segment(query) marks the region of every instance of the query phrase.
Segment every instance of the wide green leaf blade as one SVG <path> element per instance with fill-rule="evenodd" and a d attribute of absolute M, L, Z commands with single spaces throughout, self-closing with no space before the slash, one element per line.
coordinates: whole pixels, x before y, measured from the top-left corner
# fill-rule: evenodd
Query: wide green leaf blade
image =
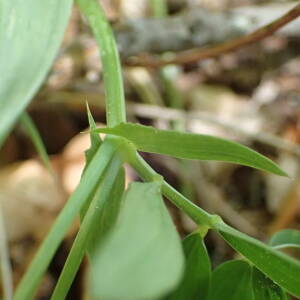
<path fill-rule="evenodd" d="M 160 182 L 154 182 L 152 183 L 132 183 L 125 194 L 122 206 L 118 220 L 115 226 L 102 245 L 98 248 L 93 260 L 93 265 L 91 280 L 94 288 L 92 292 L 95 299 L 122 299 L 126 300 L 145 299 L 156 299 L 163 296 L 177 285 L 182 275 L 184 264 L 184 260 L 179 237 L 161 197 L 160 188 Z"/>
<path fill-rule="evenodd" d="M 237 251 L 247 258 L 251 262 L 261 271 L 276 283 L 285 289 L 290 293 L 300 298 L 300 262 L 264 244 L 263 243 L 240 232 L 223 223 L 220 223 L 215 225 L 215 229 L 217 229 L 222 237 Z"/>
<path fill-rule="evenodd" d="M 212 274 L 212 278 L 209 293 L 207 300 L 247 300 L 254 300 L 253 296 L 252 285 L 252 268 L 247 262 L 240 260 L 233 261 L 229 261 L 217 267 Z"/>
<path fill-rule="evenodd" d="M 253 267 L 252 276 L 252 281 L 254 296 L 254 300 L 288 300 L 288 297 L 284 291 L 276 284 L 257 269 Z"/>
<path fill-rule="evenodd" d="M 272 247 L 277 249 L 284 248 L 300 248 L 300 232 L 299 230 L 291 229 L 285 229 L 274 234 L 270 240 L 269 243 Z"/>
<path fill-rule="evenodd" d="M 207 295 L 209 287 L 210 282 L 211 270 L 211 266 L 210 261 L 203 239 L 200 234 L 197 232 L 186 237 L 183 241 L 183 247 L 186 261 L 185 265 L 185 269 L 183 278 L 176 290 L 171 293 L 166 299 L 173 300 L 183 300 L 187 299 L 191 300 L 195 299 L 205 299 Z"/>
<path fill-rule="evenodd" d="M 71 10 L 72 0 L 50 0 L 46 1 L 36 0 L 28 0 L 24 1 L 16 0 L 0 0 L 0 66 L 1 70 L 0 91 L 0 110 L 1 114 L 0 123 L 0 147 L 19 115 L 25 108 L 43 81 L 53 61 L 61 42 L 63 35 Z"/>
<path fill-rule="evenodd" d="M 224 139 L 206 135 L 195 134 L 166 130 L 159 130 L 152 127 L 135 124 L 123 123 L 112 128 L 98 128 L 96 131 L 124 137 L 131 141 L 135 146 L 139 150 L 146 152 L 158 153 L 173 156 L 179 158 L 199 160 L 215 160 L 241 164 L 274 173 L 283 176 L 288 175 L 283 171 L 274 163 L 269 159 L 245 146 Z"/>

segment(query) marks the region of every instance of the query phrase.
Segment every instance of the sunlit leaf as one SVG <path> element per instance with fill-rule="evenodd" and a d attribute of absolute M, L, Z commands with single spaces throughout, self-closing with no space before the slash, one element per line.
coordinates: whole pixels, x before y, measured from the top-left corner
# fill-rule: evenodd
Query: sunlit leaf
<path fill-rule="evenodd" d="M 288 300 L 288 297 L 284 291 L 276 284 L 257 269 L 253 267 L 252 274 L 252 283 L 254 296 L 254 300 Z"/>
<path fill-rule="evenodd" d="M 156 129 L 152 127 L 135 124 L 124 123 L 112 128 L 98 128 L 96 131 L 125 137 L 135 145 L 137 149 L 146 152 L 158 153 L 172 156 L 180 158 L 199 160 L 215 160 L 236 163 L 271 172 L 286 177 L 286 173 L 280 169 L 277 165 L 267 158 L 245 146 L 223 139 L 206 135 L 194 134 L 175 131 L 163 130 Z"/>
<path fill-rule="evenodd" d="M 1 114 L 0 123 L 0 146 L 20 114 L 25 108 L 43 81 L 54 59 L 60 45 L 71 10 L 72 0 L 50 0 L 46 1 L 34 0 L 18 1 L 20 0 L 0 0 L 0 66 L 1 70 L 0 91 L 0 110 Z"/>
<path fill-rule="evenodd" d="M 212 278 L 209 293 L 207 300 L 242 300 L 253 300 L 252 281 L 252 268 L 247 262 L 239 260 L 229 261 L 217 267 L 212 274 Z"/>
<path fill-rule="evenodd" d="M 285 289 L 290 293 L 296 296 L 300 297 L 300 262 L 264 244 L 263 243 L 240 232 L 223 223 L 221 223 L 216 225 L 221 236 L 237 251 L 247 258 L 251 262 L 261 271 L 276 283 Z"/>
<path fill-rule="evenodd" d="M 91 280 L 92 280 L 93 292 L 95 299 L 156 299 L 163 296 L 177 285 L 183 272 L 184 260 L 179 237 L 161 197 L 160 190 L 160 183 L 157 182 L 153 183 L 132 183 L 124 196 L 123 203 L 117 223 L 102 245 L 97 249 L 98 253 L 94 256 Z"/>
<path fill-rule="evenodd" d="M 279 249 L 280 248 L 300 248 L 300 232 L 299 230 L 291 229 L 285 229 L 274 234 L 270 240 L 269 243 L 272 247 Z"/>
<path fill-rule="evenodd" d="M 186 262 L 185 265 L 185 269 L 183 278 L 179 285 L 173 293 L 165 299 L 174 300 L 183 300 L 187 299 L 192 300 L 201 299 L 205 299 L 207 295 L 209 287 L 210 282 L 211 270 L 211 265 L 203 239 L 198 232 L 190 235 L 186 237 L 183 241 L 183 245 Z"/>

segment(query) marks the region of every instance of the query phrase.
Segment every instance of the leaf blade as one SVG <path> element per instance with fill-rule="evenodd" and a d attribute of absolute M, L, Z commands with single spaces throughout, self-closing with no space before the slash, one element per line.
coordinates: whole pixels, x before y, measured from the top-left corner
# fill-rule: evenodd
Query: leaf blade
<path fill-rule="evenodd" d="M 250 261 L 262 272 L 279 285 L 295 296 L 300 297 L 300 262 L 266 245 L 261 242 L 242 233 L 232 228 L 224 223 L 216 224 L 216 228 L 220 234 L 234 249 L 240 253 Z"/>
<path fill-rule="evenodd" d="M 217 267 L 212 274 L 212 278 L 211 285 L 209 293 L 207 300 L 218 300 L 222 299 L 227 300 L 238 300 L 242 299 L 245 300 L 253 300 L 252 282 L 251 278 L 252 274 L 252 269 L 250 265 L 246 262 L 241 260 L 235 260 L 226 262 Z"/>
<path fill-rule="evenodd" d="M 72 0 L 58 0 L 46 1 L 32 0 L 24 1 L 13 0 L 9 1 L 1 1 L 0 20 L 0 40 L 1 46 L 0 51 L 0 59 L 1 73 L 5 75 L 0 82 L 0 109 L 1 113 L 0 126 L 0 146 L 20 114 L 25 108 L 43 81 L 53 61 L 61 42 L 63 35 L 71 10 Z"/>
<path fill-rule="evenodd" d="M 269 242 L 269 245 L 277 249 L 286 248 L 300 248 L 300 232 L 299 230 L 291 229 L 285 229 L 283 230 L 278 232 L 274 234 L 271 238 Z"/>
<path fill-rule="evenodd" d="M 253 268 L 252 275 L 252 281 L 254 296 L 254 300 L 288 300 L 288 297 L 282 289 L 266 276 L 256 268 Z"/>
<path fill-rule="evenodd" d="M 43 242 L 18 286 L 14 296 L 14 300 L 28 300 L 32 299 L 37 287 L 55 252 L 76 215 L 78 214 L 85 202 L 89 200 L 90 196 L 94 191 L 95 187 L 101 178 L 116 149 L 110 142 L 105 143 L 98 149 L 75 191 L 67 202 L 52 226 L 50 231 Z M 92 167 L 95 164 L 97 168 Z"/>
<path fill-rule="evenodd" d="M 184 275 L 178 287 L 166 298 L 169 300 L 201 299 L 206 299 L 207 294 L 208 292 L 211 274 L 211 266 L 210 261 L 203 239 L 200 234 L 197 232 L 186 237 L 183 241 L 183 247 L 185 255 L 186 261 Z"/>
<path fill-rule="evenodd" d="M 21 123 L 26 131 L 36 149 L 36 150 L 45 166 L 52 175 L 54 175 L 55 174 L 53 169 L 51 165 L 50 159 L 47 152 L 46 148 L 37 128 L 36 127 L 33 121 L 29 115 L 25 112 L 21 115 Z"/>
<path fill-rule="evenodd" d="M 188 133 L 168 130 L 160 130 L 149 126 L 145 126 L 137 124 L 123 123 L 112 128 L 98 128 L 96 132 L 101 132 L 120 136 L 126 138 L 132 142 L 136 147 L 140 151 L 156 153 L 173 156 L 179 158 L 201 160 L 217 160 L 240 164 L 271 172 L 281 176 L 287 176 L 287 174 L 283 171 L 273 162 L 269 159 L 247 147 L 234 142 L 212 136 Z"/>
<path fill-rule="evenodd" d="M 94 259 L 95 268 L 92 278 L 93 282 L 95 298 L 106 299 L 155 299 L 162 296 L 173 288 L 179 282 L 183 269 L 183 256 L 179 238 L 174 226 L 162 201 L 160 193 L 160 183 L 132 183 L 124 196 L 123 203 L 117 224 L 107 238 L 105 242 L 98 250 L 98 257 Z M 130 237 L 130 243 L 127 242 Z"/>

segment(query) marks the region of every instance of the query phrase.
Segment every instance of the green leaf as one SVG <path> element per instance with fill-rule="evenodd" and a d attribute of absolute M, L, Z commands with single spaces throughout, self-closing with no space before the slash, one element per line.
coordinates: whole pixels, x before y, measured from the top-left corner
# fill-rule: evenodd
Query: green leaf
<path fill-rule="evenodd" d="M 247 300 L 253 300 L 252 281 L 252 269 L 250 265 L 246 262 L 241 260 L 236 260 L 232 261 L 229 261 L 217 267 L 212 274 L 212 278 L 209 293 L 207 300 Z"/>
<path fill-rule="evenodd" d="M 36 150 L 45 166 L 51 174 L 54 174 L 54 170 L 52 168 L 49 157 L 46 150 L 45 146 L 39 133 L 33 121 L 29 115 L 25 112 L 24 112 L 21 117 L 20 121 L 26 131 L 26 132 L 31 139 L 36 149 Z"/>
<path fill-rule="evenodd" d="M 240 164 L 271 172 L 283 176 L 288 175 L 283 171 L 274 163 L 269 159 L 254 151 L 240 144 L 223 139 L 206 135 L 193 134 L 175 131 L 163 130 L 159 130 L 149 126 L 144 126 L 136 124 L 123 123 L 112 128 L 98 128 L 96 132 L 101 132 L 120 136 L 126 138 L 132 142 L 138 150 L 146 152 L 158 153 L 173 156 L 179 158 L 201 160 L 217 160 Z"/>
<path fill-rule="evenodd" d="M 132 300 L 139 299 L 156 299 L 163 296 L 177 285 L 182 275 L 184 264 L 184 260 L 179 237 L 161 197 L 160 186 L 159 182 L 151 183 L 132 183 L 125 194 L 122 206 L 118 220 L 115 226 L 102 245 L 96 251 L 98 252 L 93 261 L 94 266 L 91 278 L 94 289 L 93 292 L 95 299 L 128 299 Z"/>
<path fill-rule="evenodd" d="M 291 229 L 285 229 L 274 234 L 270 240 L 269 243 L 272 247 L 277 249 L 286 248 L 300 248 L 300 232 L 299 230 Z"/>
<path fill-rule="evenodd" d="M 254 300 L 288 300 L 288 297 L 284 291 L 277 285 L 256 268 L 253 268 L 252 273 L 252 281 L 254 296 Z"/>
<path fill-rule="evenodd" d="M 88 253 L 92 262 L 90 267 L 93 268 L 93 261 L 96 250 L 102 242 L 104 237 L 107 235 L 114 226 L 117 220 L 119 213 L 123 195 L 125 187 L 125 172 L 123 166 L 120 170 L 115 182 L 111 190 L 107 201 L 103 201 L 103 207 L 97 224 L 96 225 L 90 240 L 88 248 Z M 101 187 L 97 192 L 96 196 L 101 197 Z"/>
<path fill-rule="evenodd" d="M 181 300 L 205 299 L 207 295 L 209 287 L 210 282 L 211 270 L 211 265 L 203 239 L 200 234 L 197 232 L 186 237 L 183 241 L 183 247 L 186 261 L 184 275 L 182 280 L 176 290 L 169 295 L 166 299 L 173 300 Z"/>
<path fill-rule="evenodd" d="M 233 248 L 244 256 L 258 268 L 262 272 L 279 285 L 295 296 L 300 297 L 300 262 L 276 250 L 271 247 L 232 228 L 224 223 L 215 224 L 215 229 L 218 229 L 220 234 Z"/>
<path fill-rule="evenodd" d="M 71 10 L 72 0 L 53 0 L 49 1 L 31 0 L 22 1 L 16 0 L 0 0 L 0 63 L 2 76 L 0 83 L 0 110 L 1 114 L 0 123 L 0 146 L 20 114 L 25 108 L 42 83 L 58 51 Z"/>
<path fill-rule="evenodd" d="M 67 259 L 62 272 L 57 283 L 51 299 L 56 300 L 66 299 L 65 298 L 74 279 L 88 246 L 91 245 L 91 238 L 96 237 L 107 229 L 101 228 L 101 218 L 102 220 L 104 206 L 109 202 L 115 182 L 121 167 L 121 161 L 116 154 L 107 169 L 99 187 L 84 217 L 84 218 Z"/>
<path fill-rule="evenodd" d="M 43 242 L 34 258 L 18 286 L 13 300 L 31 300 L 36 290 L 41 279 L 58 247 L 64 236 L 67 232 L 75 217 L 83 206 L 90 198 L 95 191 L 97 184 L 101 181 L 104 171 L 111 160 L 116 150 L 116 146 L 107 141 L 98 149 L 75 191 L 71 196 L 57 218 L 46 238 Z"/>
<path fill-rule="evenodd" d="M 85 151 L 86 163 L 85 169 L 89 163 L 98 149 L 99 146 L 101 145 L 102 141 L 100 137 L 97 133 L 93 132 L 97 127 L 90 110 L 88 104 L 87 105 L 87 112 L 89 124 L 90 134 L 90 139 L 91 145 L 89 149 Z"/>

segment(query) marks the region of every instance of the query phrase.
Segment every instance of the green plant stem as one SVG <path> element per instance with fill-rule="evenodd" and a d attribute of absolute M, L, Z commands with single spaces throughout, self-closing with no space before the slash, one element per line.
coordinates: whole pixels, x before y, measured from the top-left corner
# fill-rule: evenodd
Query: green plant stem
<path fill-rule="evenodd" d="M 1 274 L 2 288 L 3 300 L 11 300 L 13 297 L 13 274 L 10 260 L 9 249 L 8 241 L 7 236 L 5 223 L 1 202 L 0 204 L 0 256 Z"/>
<path fill-rule="evenodd" d="M 22 113 L 20 120 L 22 125 L 31 139 L 36 149 L 36 150 L 45 166 L 52 175 L 54 175 L 55 174 L 53 169 L 50 163 L 50 160 L 46 150 L 45 146 L 39 133 L 33 121 L 29 115 L 25 112 Z"/>
<path fill-rule="evenodd" d="M 112 30 L 100 5 L 98 0 L 76 0 L 80 10 L 85 16 L 89 22 L 98 45 L 100 49 L 101 60 L 103 68 L 103 72 L 107 105 L 106 106 L 107 123 L 109 127 L 112 127 L 126 121 L 125 105 L 123 83 L 120 61 L 116 44 Z"/>
<path fill-rule="evenodd" d="M 94 192 L 97 185 L 102 178 L 103 173 L 111 160 L 116 150 L 117 146 L 107 141 L 98 149 L 82 177 L 78 187 L 72 195 L 57 218 L 46 238 L 43 242 L 39 250 L 27 271 L 23 277 L 16 291 L 14 300 L 32 300 L 35 292 L 41 279 L 58 247 L 69 228 L 73 220 L 78 213 Z"/>
<path fill-rule="evenodd" d="M 165 0 L 151 0 L 150 5 L 151 3 L 151 7 L 154 16 L 159 18 L 160 17 L 165 17 L 168 13 L 168 9 Z"/>
<path fill-rule="evenodd" d="M 217 223 L 222 222 L 221 218 L 219 216 L 210 214 L 205 211 L 191 202 L 166 182 L 164 180 L 162 186 L 162 191 L 165 196 L 175 205 L 182 210 L 198 224 L 205 225 L 211 228 Z M 150 181 L 156 180 L 162 177 L 154 171 L 136 151 L 129 151 L 127 158 L 128 158 L 128 161 L 131 165 L 145 181 Z"/>
<path fill-rule="evenodd" d="M 116 154 L 108 167 L 100 186 L 99 185 L 98 192 L 100 189 L 100 195 L 95 195 L 89 207 L 81 225 L 80 228 L 67 259 L 62 272 L 57 283 L 53 294 L 51 298 L 53 300 L 60 300 L 65 299 L 86 251 L 91 235 L 95 231 L 99 225 L 99 221 L 103 206 L 108 199 L 122 164 L 122 162 Z M 95 230 L 92 230 L 94 226 Z"/>

